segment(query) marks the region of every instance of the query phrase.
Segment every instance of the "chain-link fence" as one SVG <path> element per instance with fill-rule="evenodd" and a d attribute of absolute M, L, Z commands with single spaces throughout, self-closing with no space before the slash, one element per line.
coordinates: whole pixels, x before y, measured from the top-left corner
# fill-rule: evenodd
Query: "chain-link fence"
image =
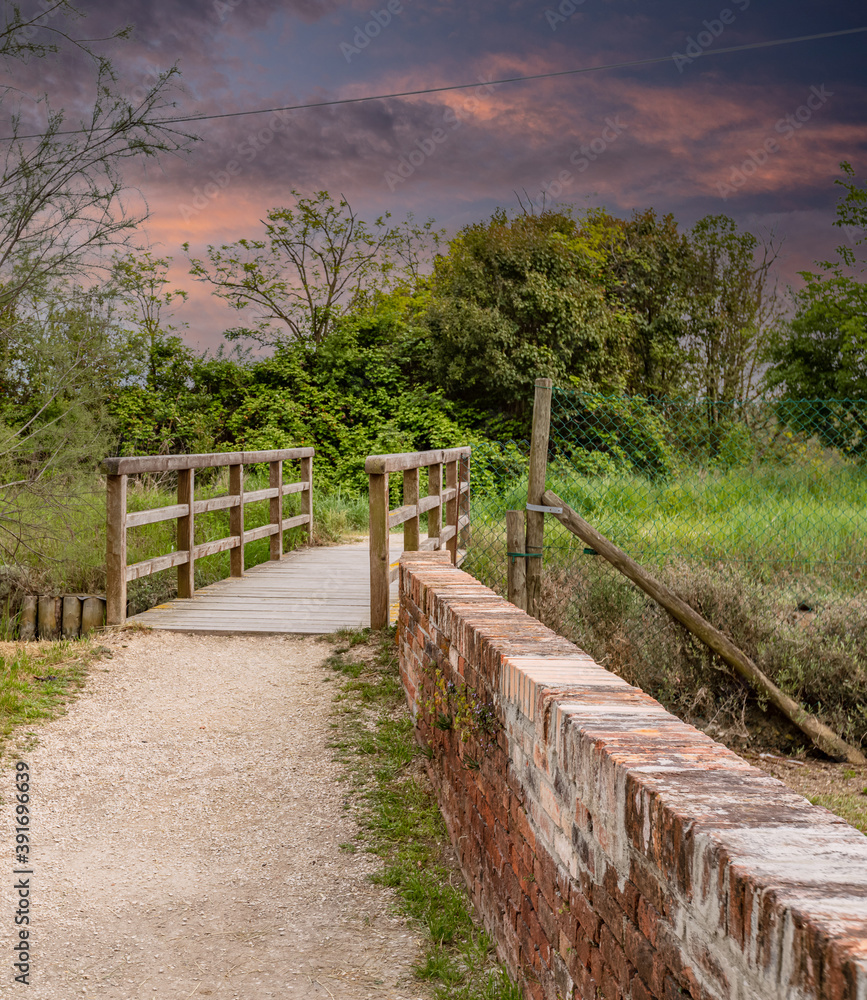
<path fill-rule="evenodd" d="M 867 547 L 867 401 L 758 401 L 746 404 L 601 396 L 554 388 L 546 484 L 596 528 L 725 632 L 783 687 L 821 714 L 849 740 L 867 743 L 867 598 L 864 593 Z M 699 643 L 674 624 L 665 612 L 550 516 L 546 522 L 541 618 L 600 660 L 689 717 L 709 721 L 720 712 L 721 690 L 736 700 L 743 693 L 737 685 L 726 685 L 723 666 Z M 506 586 L 505 510 L 525 507 L 529 445 L 512 443 L 474 450 L 473 540 L 466 568 L 503 594 Z M 725 713 L 730 725 L 734 704 Z"/>

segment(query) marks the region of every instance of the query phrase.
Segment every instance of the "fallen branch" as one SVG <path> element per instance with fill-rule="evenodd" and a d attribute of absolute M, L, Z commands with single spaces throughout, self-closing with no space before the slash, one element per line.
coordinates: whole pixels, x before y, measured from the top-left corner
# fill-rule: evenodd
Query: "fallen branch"
<path fill-rule="evenodd" d="M 765 696 L 820 749 L 833 758 L 858 765 L 867 765 L 867 758 L 857 749 L 847 743 L 776 686 L 758 667 L 755 663 L 726 636 L 649 574 L 637 563 L 595 529 L 554 493 L 548 489 L 541 499 L 545 506 L 562 508 L 562 513 L 553 515 L 567 528 L 656 601 L 727 663 L 750 685 Z"/>

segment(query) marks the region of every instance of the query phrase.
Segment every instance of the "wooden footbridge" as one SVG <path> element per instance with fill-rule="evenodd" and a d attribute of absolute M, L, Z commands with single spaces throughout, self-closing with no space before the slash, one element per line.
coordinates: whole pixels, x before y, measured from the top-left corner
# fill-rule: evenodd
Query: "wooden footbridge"
<path fill-rule="evenodd" d="M 102 463 L 107 477 L 107 623 L 134 621 L 154 628 L 207 633 L 325 633 L 343 628 L 382 627 L 393 620 L 398 559 L 403 550 L 447 548 L 455 564 L 461 563 L 469 538 L 469 447 L 423 452 L 370 456 L 366 461 L 370 493 L 369 535 L 366 540 L 339 546 L 313 545 L 313 448 L 208 454 L 109 458 Z M 132 581 L 176 567 L 178 598 L 127 618 L 127 584 Z M 129 479 L 138 476 L 171 476 L 177 479 L 177 504 L 157 508 L 128 511 Z M 165 521 L 175 521 L 172 551 L 129 564 L 130 530 Z M 229 577 L 196 591 L 194 581 L 196 560 L 229 551 Z M 196 498 L 196 470 L 228 470 L 228 487 L 224 493 Z M 208 538 L 205 514 L 229 510 L 229 534 L 220 538 Z M 268 537 L 270 560 L 245 568 L 245 545 Z M 268 467 L 269 487 L 245 492 L 245 466 Z M 268 501 L 268 521 L 251 528 L 247 505 Z M 390 476 L 402 474 L 402 504 L 390 510 Z M 289 531 L 303 532 L 304 545 L 287 551 Z M 296 494 L 298 512 L 285 516 L 285 497 Z M 422 519 L 427 520 L 427 537 L 421 535 Z"/>

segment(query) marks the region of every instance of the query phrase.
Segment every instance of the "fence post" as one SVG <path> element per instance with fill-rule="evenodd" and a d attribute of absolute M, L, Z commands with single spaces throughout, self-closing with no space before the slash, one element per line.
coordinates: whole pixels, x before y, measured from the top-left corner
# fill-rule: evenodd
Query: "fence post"
<path fill-rule="evenodd" d="M 526 532 L 525 523 L 526 511 L 508 510 L 506 514 L 507 583 L 507 597 L 510 602 L 521 609 L 526 611 L 527 594 L 526 585 L 526 570 L 527 560 L 522 556 L 515 556 L 508 553 L 518 553 L 523 552 Z"/>
<path fill-rule="evenodd" d="M 552 380 L 547 378 L 537 378 L 535 384 L 535 390 L 529 466 L 528 494 L 527 503 L 541 505 L 546 485 L 547 456 L 551 416 Z M 533 617 L 537 615 L 541 585 L 543 558 L 527 558 L 526 563 L 527 610 Z M 544 532 L 544 513 L 527 510 L 526 523 L 526 552 L 530 555 L 543 552 Z"/>
<path fill-rule="evenodd" d="M 470 509 L 470 456 L 462 456 L 459 467 L 459 484 L 465 481 L 468 485 L 467 492 L 461 493 L 458 513 L 459 517 L 466 516 L 468 523 L 461 529 L 458 549 L 463 550 L 466 556 L 470 543 L 470 530 L 471 526 L 469 521 Z"/>
<path fill-rule="evenodd" d="M 418 505 L 419 499 L 419 468 L 405 469 L 403 475 L 403 505 Z M 418 551 L 420 542 L 420 516 L 417 512 L 414 517 L 404 523 L 404 538 L 403 547 L 405 551 Z"/>
<path fill-rule="evenodd" d="M 442 464 L 438 463 L 428 467 L 428 496 L 440 496 L 440 504 L 428 511 L 428 526 L 427 537 L 433 539 L 439 539 L 442 521 L 442 506 L 441 502 L 442 486 Z"/>
<path fill-rule="evenodd" d="M 106 589 L 107 605 L 107 625 L 117 625 L 125 623 L 127 592 L 126 569 L 127 558 L 126 536 L 127 475 L 107 475 L 107 542 L 106 557 L 107 579 Z"/>
<path fill-rule="evenodd" d="M 313 456 L 300 459 L 300 473 L 301 481 L 306 481 L 309 488 L 301 493 L 300 504 L 300 513 L 308 515 L 307 529 L 308 535 L 308 545 L 313 545 Z"/>
<path fill-rule="evenodd" d="M 446 462 L 446 490 L 453 490 L 453 497 L 447 501 L 445 521 L 446 526 L 454 526 L 455 531 L 447 541 L 446 546 L 450 554 L 452 564 L 457 565 L 458 532 L 457 528 L 459 513 L 459 488 L 460 460 Z"/>
<path fill-rule="evenodd" d="M 369 542 L 370 564 L 370 622 L 373 629 L 385 628 L 389 623 L 389 537 L 388 528 L 389 498 L 388 473 L 380 474 L 370 473 L 369 478 Z"/>
<path fill-rule="evenodd" d="M 239 496 L 239 505 L 230 508 L 230 534 L 239 538 L 239 545 L 230 550 L 230 577 L 243 577 L 244 573 L 244 509 L 243 464 L 229 466 L 229 494 Z"/>
<path fill-rule="evenodd" d="M 283 519 L 283 495 L 282 491 L 283 481 L 282 461 L 278 460 L 269 463 L 269 487 L 278 489 L 278 496 L 270 498 L 269 507 L 269 520 L 271 525 L 276 527 L 275 533 L 270 536 L 269 549 L 270 561 L 281 560 L 283 553 L 283 529 L 282 525 Z"/>
<path fill-rule="evenodd" d="M 192 598 L 195 589 L 194 572 L 194 468 L 178 470 L 177 493 L 177 504 L 189 504 L 189 514 L 179 517 L 177 523 L 177 547 L 179 551 L 188 550 L 190 561 L 177 567 L 177 592 L 179 598 Z"/>

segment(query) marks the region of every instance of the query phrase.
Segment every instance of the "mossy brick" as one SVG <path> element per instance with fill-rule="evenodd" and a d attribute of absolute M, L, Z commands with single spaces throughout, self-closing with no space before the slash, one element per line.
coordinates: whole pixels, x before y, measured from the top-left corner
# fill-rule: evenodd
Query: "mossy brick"
<path fill-rule="evenodd" d="M 577 995 L 594 996 L 597 981 L 643 1000 L 642 988 L 659 1000 L 674 988 L 697 1000 L 722 1000 L 722 992 L 749 980 L 751 993 L 762 1000 L 796 989 L 807 999 L 862 1000 L 867 994 L 867 876 L 867 850 L 861 837 L 674 716 L 529 617 L 502 603 L 487 589 L 445 563 L 417 558 L 402 570 L 401 649 L 406 687 L 417 700 L 424 666 L 436 666 L 445 649 L 450 677 L 455 675 L 455 651 L 467 661 L 462 674 L 483 697 L 497 700 L 505 725 L 496 738 L 502 762 L 486 759 L 472 777 L 458 758 L 455 734 L 430 733 L 430 719 L 419 718 L 419 732 L 436 740 L 439 766 L 428 768 L 436 781 L 448 786 L 441 798 L 452 840 L 475 839 L 468 879 L 482 915 L 492 923 L 510 969 L 526 960 L 539 974 L 538 988 L 551 1000 L 559 986 L 533 934 L 561 947 L 566 936 L 576 951 L 565 958 Z M 548 905 L 547 877 L 536 876 L 525 901 L 511 864 L 496 872 L 503 838 L 471 805 L 485 801 L 508 839 L 518 840 L 516 858 L 532 864 L 532 849 L 554 851 L 556 888 L 570 897 L 568 910 Z M 542 830 L 549 786 L 541 779 L 548 772 L 560 812 L 568 808 L 572 844 L 563 844 L 557 822 Z M 509 899 L 519 894 L 530 915 L 508 928 Z M 575 893 L 595 907 L 583 924 Z M 617 927 L 624 928 L 623 961 L 612 944 Z M 606 964 L 590 942 L 605 937 Z M 631 970 L 639 964 L 645 972 L 652 955 L 651 982 Z M 628 975 L 631 983 L 610 985 Z"/>

